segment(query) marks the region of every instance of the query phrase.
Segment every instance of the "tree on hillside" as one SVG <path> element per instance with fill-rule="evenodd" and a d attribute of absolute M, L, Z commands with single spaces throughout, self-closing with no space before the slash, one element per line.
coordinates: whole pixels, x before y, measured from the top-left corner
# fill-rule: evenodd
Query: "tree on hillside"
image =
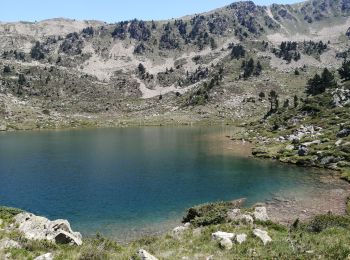
<path fill-rule="evenodd" d="M 338 69 L 339 74 L 340 74 L 342 80 L 346 81 L 350 80 L 350 61 L 345 60 L 342 64 L 341 68 Z"/>
<path fill-rule="evenodd" d="M 26 79 L 24 75 L 25 74 L 19 74 L 18 80 L 18 84 L 20 85 L 24 85 L 26 83 Z"/>
<path fill-rule="evenodd" d="M 139 73 L 142 75 L 145 74 L 146 70 L 143 64 L 141 62 L 138 66 Z"/>
<path fill-rule="evenodd" d="M 278 93 L 277 95 L 276 91 L 272 90 L 273 91 L 270 91 L 268 99 L 269 99 L 270 105 L 270 113 L 273 113 L 277 111 L 279 107 Z"/>
<path fill-rule="evenodd" d="M 246 79 L 250 77 L 253 73 L 254 69 L 254 61 L 252 57 L 248 62 L 245 62 L 241 65 L 243 66 L 244 64 L 244 70 L 243 77 Z"/>
<path fill-rule="evenodd" d="M 30 53 L 32 58 L 36 60 L 40 60 L 45 58 L 45 56 L 43 52 L 42 51 L 41 45 L 39 41 L 37 41 L 31 50 L 31 52 Z"/>
<path fill-rule="evenodd" d="M 299 104 L 299 99 L 297 95 L 295 95 L 293 99 L 294 103 L 294 108 L 297 108 Z"/>
<path fill-rule="evenodd" d="M 11 70 L 10 66 L 6 65 L 5 64 L 3 71 L 5 73 L 10 73 L 11 71 Z"/>
<path fill-rule="evenodd" d="M 255 68 L 254 74 L 255 76 L 259 76 L 260 75 L 262 70 L 262 66 L 260 62 L 261 61 L 258 61 Z"/>
<path fill-rule="evenodd" d="M 336 86 L 336 82 L 333 74 L 326 68 L 322 72 L 321 76 L 317 73 L 313 78 L 308 81 L 306 89 L 306 93 L 310 95 L 318 95 L 324 93 L 327 88 L 330 88 Z"/>
<path fill-rule="evenodd" d="M 246 52 L 243 46 L 241 45 L 231 45 L 233 46 L 229 46 L 232 48 L 231 53 L 231 58 L 234 59 L 239 59 L 244 57 Z"/>
<path fill-rule="evenodd" d="M 336 86 L 337 83 L 336 83 L 334 75 L 326 68 L 325 68 L 322 73 L 321 77 L 322 81 L 322 85 L 323 84 L 325 89 L 328 88 Z"/>

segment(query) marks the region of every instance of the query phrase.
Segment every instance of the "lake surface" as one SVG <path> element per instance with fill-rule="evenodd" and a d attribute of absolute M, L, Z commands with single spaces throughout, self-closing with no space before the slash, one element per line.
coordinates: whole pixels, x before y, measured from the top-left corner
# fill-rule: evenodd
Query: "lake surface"
<path fill-rule="evenodd" d="M 148 128 L 135 128 L 26 132 L 0 134 L 0 205 L 16 207 L 53 219 L 60 218 L 69 219 L 74 229 L 88 236 L 99 232 L 120 239 L 130 238 L 141 233 L 151 233 L 176 226 L 186 208 L 200 203 L 241 198 L 248 198 L 248 205 L 268 199 L 277 194 L 295 190 L 300 194 L 313 188 L 318 182 L 317 175 L 310 173 L 303 169 L 266 161 L 251 159 L 237 155 L 238 145 L 235 151 L 228 150 L 220 137 L 230 134 L 230 129 L 218 128 L 173 128 L 152 127 Z"/>

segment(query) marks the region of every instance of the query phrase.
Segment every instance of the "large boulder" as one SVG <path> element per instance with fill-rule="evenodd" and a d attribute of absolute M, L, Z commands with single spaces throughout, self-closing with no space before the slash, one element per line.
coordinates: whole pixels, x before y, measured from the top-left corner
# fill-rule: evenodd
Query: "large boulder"
<path fill-rule="evenodd" d="M 261 221 L 265 221 L 264 222 L 269 220 L 269 217 L 268 216 L 266 207 L 256 207 L 254 210 L 254 216 L 255 220 Z"/>
<path fill-rule="evenodd" d="M 15 225 L 18 226 L 18 230 L 23 233 L 27 239 L 34 240 L 46 240 L 60 244 L 82 245 L 82 235 L 78 232 L 73 232 L 68 221 L 66 220 L 59 220 L 51 221 L 44 217 L 34 215 L 30 213 L 25 212 L 19 214 L 14 217 Z"/>
<path fill-rule="evenodd" d="M 215 240 L 219 240 L 219 241 L 223 239 L 227 239 L 226 238 L 231 240 L 234 239 L 235 235 L 234 233 L 230 233 L 219 231 L 218 232 L 212 233 L 212 239 Z"/>
<path fill-rule="evenodd" d="M 255 229 L 254 228 L 253 233 L 256 237 L 260 238 L 264 245 L 265 245 L 270 242 L 272 242 L 272 240 L 270 236 L 269 236 L 267 231 L 264 231 L 259 229 Z"/>

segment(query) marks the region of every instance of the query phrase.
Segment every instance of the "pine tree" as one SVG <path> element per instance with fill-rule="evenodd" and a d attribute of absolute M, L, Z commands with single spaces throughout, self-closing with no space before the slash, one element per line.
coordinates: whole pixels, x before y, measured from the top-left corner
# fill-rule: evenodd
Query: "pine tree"
<path fill-rule="evenodd" d="M 299 102 L 299 99 L 297 95 L 295 95 L 293 99 L 294 103 L 294 108 L 297 108 L 299 104 L 298 100 Z"/>
<path fill-rule="evenodd" d="M 306 89 L 306 93 L 310 95 L 317 95 L 321 93 L 322 93 L 321 84 L 322 86 L 322 80 L 319 74 L 316 74 L 313 78 L 308 80 L 307 86 Z"/>
<path fill-rule="evenodd" d="M 350 61 L 346 61 L 346 59 L 342 64 L 342 66 L 338 71 L 341 77 L 344 81 L 346 81 L 350 80 Z"/>
<path fill-rule="evenodd" d="M 6 65 L 5 64 L 3 71 L 5 73 L 10 73 L 11 71 L 11 70 L 10 66 Z"/>
<path fill-rule="evenodd" d="M 252 74 L 254 70 L 254 61 L 252 57 L 247 63 L 246 61 L 244 68 L 244 72 L 243 76 L 245 79 L 250 77 Z"/>
<path fill-rule="evenodd" d="M 143 64 L 141 62 L 138 67 L 138 69 L 141 75 L 145 74 L 146 70 Z"/>
<path fill-rule="evenodd" d="M 262 68 L 260 61 L 258 61 L 256 65 L 254 75 L 259 76 L 261 74 Z"/>
<path fill-rule="evenodd" d="M 336 82 L 333 73 L 331 73 L 326 67 L 323 71 L 321 76 L 322 82 L 324 89 L 329 88 L 336 86 Z"/>
<path fill-rule="evenodd" d="M 270 113 L 276 112 L 278 110 L 279 106 L 278 93 L 277 95 L 276 91 L 272 90 L 272 92 L 271 90 L 269 94 L 270 108 Z"/>

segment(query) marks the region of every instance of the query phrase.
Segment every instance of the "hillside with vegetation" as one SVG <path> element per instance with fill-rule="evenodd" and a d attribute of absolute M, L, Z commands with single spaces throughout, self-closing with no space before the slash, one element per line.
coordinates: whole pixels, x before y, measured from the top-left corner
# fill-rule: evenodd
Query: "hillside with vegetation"
<path fill-rule="evenodd" d="M 234 3 L 207 13 L 164 21 L 147 21 L 133 20 L 109 24 L 97 21 L 78 21 L 62 19 L 55 19 L 32 23 L 24 22 L 0 24 L 0 129 L 4 130 L 102 126 L 185 124 L 203 123 L 238 124 L 245 121 L 260 119 L 269 109 L 268 103 L 260 98 L 273 90 L 282 98 L 292 100 L 294 95 L 305 99 L 304 86 L 307 80 L 317 71 L 327 67 L 332 72 L 340 66 L 349 51 L 348 46 L 350 21 L 349 16 L 350 9 L 348 0 L 314 0 L 292 5 L 259 6 L 250 1 Z"/>

